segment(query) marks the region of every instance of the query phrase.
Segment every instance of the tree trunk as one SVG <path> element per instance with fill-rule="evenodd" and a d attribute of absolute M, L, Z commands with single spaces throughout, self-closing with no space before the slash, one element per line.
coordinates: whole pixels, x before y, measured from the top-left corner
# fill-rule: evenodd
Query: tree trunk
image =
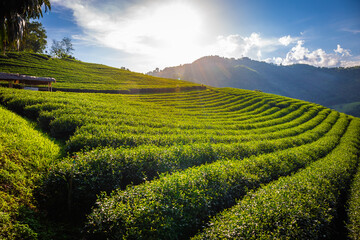
<path fill-rule="evenodd" d="M 3 44 L 3 54 L 5 57 L 6 53 L 6 43 L 4 40 L 2 46 Z"/>

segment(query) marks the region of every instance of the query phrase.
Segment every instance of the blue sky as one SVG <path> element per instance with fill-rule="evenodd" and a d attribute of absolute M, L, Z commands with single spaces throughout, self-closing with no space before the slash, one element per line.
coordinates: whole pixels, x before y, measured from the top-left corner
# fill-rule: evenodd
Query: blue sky
<path fill-rule="evenodd" d="M 360 65 L 360 0 L 300 0 L 173 0 L 52 0 L 52 11 L 45 14 L 41 21 L 47 31 L 49 47 L 53 39 L 60 40 L 64 37 L 70 37 L 74 45 L 74 56 L 79 60 L 104 64 L 116 67 L 125 67 L 138 72 L 147 72 L 157 67 L 162 68 L 191 62 L 203 56 L 214 55 L 237 58 L 246 57 L 258 60 L 287 65 L 297 63 L 303 63 L 321 67 L 331 67 Z"/>

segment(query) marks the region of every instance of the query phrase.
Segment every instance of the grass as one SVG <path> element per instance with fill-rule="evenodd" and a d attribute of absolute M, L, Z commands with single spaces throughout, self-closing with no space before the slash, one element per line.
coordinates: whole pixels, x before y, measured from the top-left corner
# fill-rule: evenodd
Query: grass
<path fill-rule="evenodd" d="M 0 72 L 17 73 L 41 77 L 52 77 L 56 79 L 56 83 L 52 85 L 55 89 L 100 90 L 105 90 L 120 91 L 124 93 L 134 91 L 133 89 L 164 89 L 169 88 L 173 89 L 180 88 L 189 88 L 201 85 L 179 80 L 167 79 L 154 77 L 121 69 L 114 68 L 99 64 L 86 63 L 77 60 L 67 59 L 61 59 L 53 58 L 47 55 L 19 52 L 21 53 L 9 53 L 5 56 L 0 56 Z"/>
<path fill-rule="evenodd" d="M 359 119 L 309 102 L 249 90 L 210 88 L 206 90 L 145 94 L 107 94 L 101 93 L 39 92 L 0 88 L 0 170 L 1 183 L 0 238 L 11 239 L 27 238 L 32 239 L 50 238 L 69 239 L 175 239 L 227 237 L 236 237 L 248 231 L 235 231 L 249 226 L 249 232 L 260 238 L 294 238 L 321 237 L 327 232 L 326 238 L 335 237 L 334 233 L 330 231 L 332 219 L 336 218 L 338 205 L 348 200 L 349 229 L 356 234 L 359 212 L 357 205 L 358 176 L 353 179 L 359 159 Z M 51 59 L 47 55 L 12 53 L 5 57 L 0 57 L 0 71 L 14 71 L 34 75 L 58 78 L 58 88 L 97 89 L 129 92 L 133 89 L 170 88 L 174 90 L 180 82 L 184 88 L 190 83 L 174 80 L 160 79 L 100 65 L 84 63 L 74 60 Z M 349 199 L 345 199 L 344 188 L 353 190 Z M 57 226 L 57 234 L 46 229 L 48 225 Z M 220 223 L 224 221 L 235 227 L 230 230 Z M 48 136 L 63 143 L 59 147 Z M 296 223 L 289 225 L 287 218 Z M 239 219 L 238 211 L 244 212 Z M 261 216 L 266 216 L 266 220 L 261 221 Z"/>
<path fill-rule="evenodd" d="M 36 218 L 29 216 L 36 212 L 36 207 L 34 204 L 33 192 L 39 180 L 49 167 L 60 155 L 60 147 L 56 144 L 48 137 L 36 130 L 34 124 L 11 112 L 0 106 L 0 196 L 0 238 L 11 239 L 37 239 L 36 229 L 32 229 L 31 223 L 37 222 Z"/>

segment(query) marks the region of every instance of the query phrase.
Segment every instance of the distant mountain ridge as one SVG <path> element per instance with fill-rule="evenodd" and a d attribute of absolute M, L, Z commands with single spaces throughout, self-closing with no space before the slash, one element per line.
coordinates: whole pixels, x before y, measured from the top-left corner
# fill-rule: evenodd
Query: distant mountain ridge
<path fill-rule="evenodd" d="M 320 68 L 308 65 L 300 64 L 285 66 L 281 66 L 253 60 L 248 58 L 234 59 L 225 58 L 217 56 L 208 56 L 199 59 L 190 64 L 186 64 L 174 67 L 168 67 L 160 71 L 156 70 L 147 74 L 159 77 L 185 80 L 217 87 L 230 87 L 254 90 L 257 89 L 266 92 L 304 100 L 320 104 L 328 107 L 339 106 L 352 103 L 352 108 L 348 109 L 346 113 L 356 116 L 360 116 L 360 66 L 349 68 Z"/>

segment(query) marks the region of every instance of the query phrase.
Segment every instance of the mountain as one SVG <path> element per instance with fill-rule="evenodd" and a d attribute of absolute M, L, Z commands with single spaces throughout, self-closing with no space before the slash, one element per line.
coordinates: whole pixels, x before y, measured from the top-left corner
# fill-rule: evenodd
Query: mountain
<path fill-rule="evenodd" d="M 266 92 L 304 100 L 316 103 L 339 110 L 345 110 L 345 112 L 356 116 L 360 116 L 360 67 L 344 68 L 320 68 L 308 65 L 298 64 L 287 66 L 280 66 L 263 62 L 255 61 L 248 58 L 235 59 L 224 58 L 217 56 L 208 56 L 199 59 L 190 64 L 186 64 L 174 67 L 169 67 L 160 71 L 158 70 L 147 73 L 150 75 L 159 77 L 179 79 L 185 80 L 217 87 L 230 87 L 254 90 L 257 89 Z"/>

